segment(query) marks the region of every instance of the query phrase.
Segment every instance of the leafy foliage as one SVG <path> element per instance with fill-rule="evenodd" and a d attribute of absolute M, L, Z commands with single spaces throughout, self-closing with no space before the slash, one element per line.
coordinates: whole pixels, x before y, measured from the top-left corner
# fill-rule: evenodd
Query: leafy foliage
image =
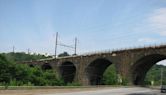
<path fill-rule="evenodd" d="M 67 86 L 81 86 L 81 84 L 76 82 L 71 82 L 73 83 L 67 83 Z"/>
<path fill-rule="evenodd" d="M 4 56 L 0 55 L 0 73 L 1 71 L 0 76 L 0 82 L 4 83 L 2 84 L 9 82 L 11 78 L 10 68 L 11 69 L 12 68 L 12 64 L 9 63 Z"/>
<path fill-rule="evenodd" d="M 7 60 L 19 62 L 22 61 L 28 61 L 41 59 L 48 58 L 52 57 L 51 56 L 45 57 L 47 56 L 39 54 L 35 54 L 29 55 L 31 54 L 27 54 L 24 52 L 17 52 L 15 53 L 11 52 L 9 53 L 3 53 L 2 55 L 6 57 L 7 59 Z"/>
<path fill-rule="evenodd" d="M 118 84 L 116 71 L 115 68 L 115 67 L 116 66 L 112 65 L 108 67 L 103 76 L 103 84 L 111 85 L 115 85 Z"/>
<path fill-rule="evenodd" d="M 145 84 L 148 85 L 153 85 L 151 84 L 156 85 L 160 85 L 161 83 L 161 67 L 163 70 L 163 84 L 166 84 L 166 66 L 160 65 L 154 65 L 148 72 L 145 79 Z"/>
<path fill-rule="evenodd" d="M 58 85 L 63 85 L 64 83 L 63 81 L 59 80 L 56 76 L 56 72 L 52 70 L 47 70 L 43 71 L 40 67 L 34 67 L 32 68 L 27 65 L 23 64 L 17 64 L 13 62 L 9 62 L 3 55 L 0 55 L 0 85 L 7 85 L 18 86 L 27 85 L 42 86 L 51 85 L 49 86 Z"/>
<path fill-rule="evenodd" d="M 61 53 L 57 56 L 60 57 L 71 56 L 66 52 L 62 52 L 64 53 Z"/>
<path fill-rule="evenodd" d="M 160 85 L 161 83 L 161 68 L 163 68 L 163 84 L 166 84 L 166 66 L 161 65 L 157 65 L 157 64 L 153 66 L 148 72 L 145 79 L 145 84 L 148 85 L 152 85 L 152 81 L 153 81 L 153 85 Z M 128 80 L 124 78 L 123 79 L 120 75 L 119 77 L 118 74 L 116 74 L 115 66 L 113 65 L 111 65 L 111 67 L 110 65 L 104 73 L 103 78 L 103 84 L 110 85 L 116 85 L 120 84 L 122 85 L 126 85 L 128 84 Z M 120 82 L 117 80 L 121 79 L 122 83 L 118 83 Z"/>

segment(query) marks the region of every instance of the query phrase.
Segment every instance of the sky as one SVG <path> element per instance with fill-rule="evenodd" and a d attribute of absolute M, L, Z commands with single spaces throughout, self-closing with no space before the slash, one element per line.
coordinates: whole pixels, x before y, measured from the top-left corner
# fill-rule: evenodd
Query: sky
<path fill-rule="evenodd" d="M 138 47 L 143 46 L 165 44 L 166 38 L 166 0 L 0 0 L 0 41 L 1 45 L 0 48 L 0 52 L 11 52 L 14 45 L 15 51 L 20 52 L 22 51 L 27 52 L 28 47 L 31 52 L 42 53 L 54 54 L 55 40 L 55 35 L 58 31 L 58 43 L 62 43 L 68 45 L 73 46 L 75 37 L 77 37 L 78 41 L 77 48 L 77 53 L 80 54 L 84 53 L 116 49 Z M 73 55 L 74 49 L 58 46 L 57 52 L 60 53 L 66 51 Z"/>

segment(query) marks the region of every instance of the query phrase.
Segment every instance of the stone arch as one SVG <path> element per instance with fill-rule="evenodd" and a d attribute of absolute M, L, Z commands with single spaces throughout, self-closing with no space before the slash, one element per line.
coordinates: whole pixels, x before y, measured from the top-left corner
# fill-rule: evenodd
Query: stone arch
<path fill-rule="evenodd" d="M 100 58 L 96 59 L 90 63 L 87 67 L 85 71 L 86 75 L 89 80 L 89 84 L 92 85 L 101 85 L 102 83 L 103 74 L 104 72 L 107 68 L 109 66 L 112 64 L 110 61 L 104 58 Z"/>
<path fill-rule="evenodd" d="M 136 62 L 131 68 L 131 73 L 132 81 L 133 85 L 142 85 L 143 87 L 144 83 L 144 80 L 146 76 L 146 74 L 150 69 L 150 68 L 158 62 L 163 60 L 166 59 L 166 56 L 165 55 L 155 54 L 150 54 L 152 55 L 148 55 L 141 58 L 137 61 Z"/>
<path fill-rule="evenodd" d="M 51 70 L 52 68 L 52 67 L 49 63 L 45 63 L 40 67 L 44 70 Z"/>
<path fill-rule="evenodd" d="M 60 73 L 61 77 L 67 85 L 67 83 L 72 83 L 75 77 L 76 73 L 76 65 L 75 67 L 74 63 L 67 61 L 65 62 L 64 62 L 60 65 L 59 70 L 60 68 Z"/>

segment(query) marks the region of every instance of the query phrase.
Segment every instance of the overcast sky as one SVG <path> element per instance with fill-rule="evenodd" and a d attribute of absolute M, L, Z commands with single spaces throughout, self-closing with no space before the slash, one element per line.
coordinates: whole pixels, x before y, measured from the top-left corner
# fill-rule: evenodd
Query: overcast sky
<path fill-rule="evenodd" d="M 69 45 L 74 45 L 74 38 L 77 37 L 78 39 L 78 53 L 107 50 L 110 49 L 137 47 L 146 45 L 157 44 L 165 43 L 166 39 L 166 0 L 0 0 L 0 41 L 1 45 L 0 48 L 0 52 L 8 52 L 12 51 L 12 46 L 15 46 L 15 51 L 23 51 L 27 52 L 27 49 L 30 48 L 31 52 L 44 53 L 54 54 L 55 35 L 57 31 L 59 34 L 59 43 L 63 43 Z M 58 46 L 58 53 L 65 51 L 69 52 L 71 54 L 74 52 L 73 49 L 66 48 Z"/>

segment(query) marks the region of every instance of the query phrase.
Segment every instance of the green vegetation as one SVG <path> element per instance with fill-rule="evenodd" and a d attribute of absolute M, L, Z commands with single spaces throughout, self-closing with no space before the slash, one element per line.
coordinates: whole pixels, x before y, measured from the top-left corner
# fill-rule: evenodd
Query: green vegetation
<path fill-rule="evenodd" d="M 73 83 L 67 83 L 67 86 L 81 86 L 81 84 L 76 82 L 71 82 Z"/>
<path fill-rule="evenodd" d="M 161 83 L 161 68 L 163 68 L 163 84 L 166 84 L 166 66 L 160 65 L 154 65 L 148 72 L 145 79 L 145 84 L 148 85 L 160 85 Z"/>
<path fill-rule="evenodd" d="M 43 86 L 64 85 L 64 82 L 57 78 L 56 76 L 56 72 L 52 70 L 44 70 L 44 71 L 39 67 L 34 67 L 32 68 L 27 65 L 21 64 L 17 64 L 13 62 L 8 61 L 3 55 L 0 55 L 0 85 L 3 86 L 1 85 L 14 86 Z"/>
<path fill-rule="evenodd" d="M 1 55 L 5 56 L 7 59 L 8 60 L 17 62 L 24 61 L 28 61 L 42 59 L 47 58 L 51 58 L 51 56 L 45 57 L 47 56 L 39 54 L 35 54 L 29 55 L 31 54 L 27 54 L 24 52 L 17 52 L 15 53 L 11 52 L 9 53 L 2 53 Z"/>
<path fill-rule="evenodd" d="M 108 67 L 104 73 L 103 78 L 103 84 L 108 85 L 127 85 L 128 83 L 127 79 L 123 78 L 123 77 L 116 73 L 115 65 L 113 63 L 112 65 Z"/>
<path fill-rule="evenodd" d="M 116 66 L 112 65 L 108 67 L 105 72 L 103 76 L 103 84 L 110 85 L 117 85 L 118 83 L 118 81 L 115 67 Z"/>
<path fill-rule="evenodd" d="M 163 68 L 163 84 L 166 84 L 166 66 L 161 65 L 157 65 L 157 64 L 153 66 L 148 72 L 145 79 L 145 84 L 148 85 L 160 85 L 161 83 L 161 68 Z M 103 84 L 110 85 L 127 85 L 128 83 L 127 79 L 121 77 L 120 75 L 116 74 L 116 70 L 114 65 L 111 65 L 111 67 L 110 65 L 104 73 L 103 78 Z"/>
<path fill-rule="evenodd" d="M 57 56 L 60 57 L 71 56 L 66 52 L 62 52 L 64 53 L 61 53 Z"/>

